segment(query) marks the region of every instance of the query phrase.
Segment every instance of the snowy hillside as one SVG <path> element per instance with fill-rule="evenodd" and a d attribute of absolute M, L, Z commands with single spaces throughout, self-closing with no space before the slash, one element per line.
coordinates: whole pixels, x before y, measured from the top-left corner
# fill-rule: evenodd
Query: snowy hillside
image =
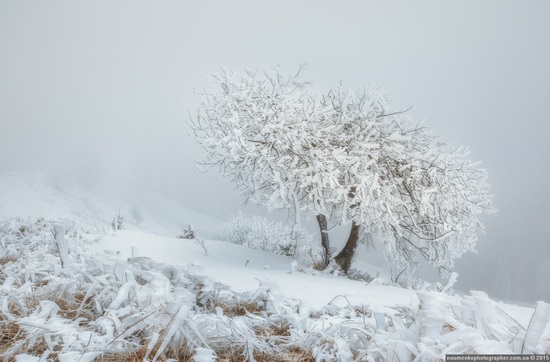
<path fill-rule="evenodd" d="M 109 226 L 115 215 L 121 214 L 124 218 L 125 229 L 145 230 L 162 235 L 177 235 L 185 227 L 190 224 L 200 232 L 206 233 L 213 228 L 217 228 L 223 221 L 196 211 L 172 199 L 157 193 L 140 194 L 139 197 L 115 190 L 97 187 L 92 190 L 88 190 L 68 182 L 59 182 L 40 174 L 0 173 L 0 218 L 13 217 L 43 217 L 51 219 L 67 218 L 88 226 L 102 229 Z"/>
<path fill-rule="evenodd" d="M 482 292 L 472 292 L 464 296 L 441 293 L 430 289 L 416 290 L 380 285 L 377 278 L 368 282 L 348 279 L 333 273 L 315 271 L 306 265 L 296 264 L 291 258 L 208 239 L 192 240 L 158 235 L 175 235 L 182 224 L 191 223 L 204 233 L 219 221 L 157 198 L 150 201 L 163 203 L 155 209 L 128 204 L 123 208 L 138 208 L 141 219 L 128 217 L 128 230 L 110 231 L 109 224 L 121 201 L 111 199 L 111 203 L 96 195 L 79 190 L 66 191 L 28 177 L 9 175 L 0 178 L 0 354 L 5 360 L 28 361 L 198 361 L 432 361 L 441 359 L 446 354 L 479 353 L 550 353 L 550 305 L 541 302 L 533 309 L 494 302 Z M 54 223 L 64 226 L 64 236 L 55 233 Z M 61 252 L 66 241 L 69 257 Z"/>
<path fill-rule="evenodd" d="M 235 292 L 246 292 L 256 288 L 260 285 L 267 284 L 283 297 L 300 300 L 302 304 L 318 310 L 329 304 L 335 297 L 339 297 L 354 305 L 368 305 L 371 310 L 386 313 L 392 312 L 394 306 L 419 304 L 419 298 L 414 290 L 376 284 L 376 280 L 370 283 L 348 279 L 331 273 L 314 272 L 306 273 L 296 271 L 291 258 L 273 254 L 258 250 L 248 249 L 242 246 L 211 240 L 204 241 L 204 248 L 194 240 L 189 240 L 163 237 L 142 232 L 122 230 L 103 238 L 88 250 L 93 251 L 114 251 L 122 261 L 132 257 L 132 250 L 140 256 L 147 256 L 154 260 L 173 265 L 190 265 L 218 281 L 230 287 Z M 497 302 L 498 307 L 512 314 L 526 328 L 533 311 L 531 308 L 521 307 Z M 453 305 L 462 303 L 462 297 L 433 292 L 439 300 Z"/>

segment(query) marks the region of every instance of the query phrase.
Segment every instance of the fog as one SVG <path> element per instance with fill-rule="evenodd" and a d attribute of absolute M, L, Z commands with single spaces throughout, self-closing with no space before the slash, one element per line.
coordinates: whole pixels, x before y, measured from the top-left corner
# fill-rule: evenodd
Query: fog
<path fill-rule="evenodd" d="M 224 218 L 241 207 L 242 198 L 214 171 L 202 175 L 195 170 L 194 160 L 201 157 L 200 148 L 192 142 L 186 122 L 199 103 L 193 91 L 204 87 L 207 76 L 223 68 L 270 68 L 281 63 L 284 71 L 294 72 L 300 63 L 309 62 L 304 75 L 321 91 L 340 83 L 354 90 L 369 85 L 386 88 L 396 108 L 414 107 L 411 116 L 420 119 L 451 143 L 470 147 L 472 159 L 482 160 L 489 173 L 498 213 L 485 217 L 486 233 L 479 236 L 478 253 L 465 256 L 458 262 L 459 281 L 456 286 L 459 290 L 482 289 L 497 298 L 531 303 L 541 299 L 550 300 L 550 193 L 548 188 L 550 172 L 550 123 L 547 107 L 550 91 L 550 1 L 375 2 L 351 1 L 203 2 L 89 1 L 4 1 L 0 3 L 0 171 L 40 172 L 93 189 L 107 185 L 137 195 L 146 189 L 161 192 L 202 211 Z"/>

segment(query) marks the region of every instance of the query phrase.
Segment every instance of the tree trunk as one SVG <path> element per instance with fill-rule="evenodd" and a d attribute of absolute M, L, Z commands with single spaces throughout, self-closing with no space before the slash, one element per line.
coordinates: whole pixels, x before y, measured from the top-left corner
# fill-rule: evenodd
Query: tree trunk
<path fill-rule="evenodd" d="M 360 226 L 354 222 L 352 222 L 352 227 L 347 241 L 344 247 L 336 257 L 334 258 L 335 260 L 346 274 L 347 274 L 351 266 L 351 263 L 357 247 L 359 239 Z"/>
<path fill-rule="evenodd" d="M 292 231 L 292 237 L 294 240 L 294 250 L 292 254 L 296 256 L 296 251 L 298 250 L 300 242 L 299 238 L 300 238 L 299 228 L 301 228 L 301 215 L 299 201 L 298 196 L 296 192 L 294 192 L 293 195 L 294 204 L 295 212 L 295 220 Z"/>
<path fill-rule="evenodd" d="M 322 258 L 324 259 L 322 260 L 324 268 L 328 267 L 330 260 L 331 255 L 330 254 L 330 250 L 329 237 L 327 227 L 327 220 L 325 215 L 319 214 L 316 217 L 319 225 L 321 236 L 321 243 L 323 251 Z"/>

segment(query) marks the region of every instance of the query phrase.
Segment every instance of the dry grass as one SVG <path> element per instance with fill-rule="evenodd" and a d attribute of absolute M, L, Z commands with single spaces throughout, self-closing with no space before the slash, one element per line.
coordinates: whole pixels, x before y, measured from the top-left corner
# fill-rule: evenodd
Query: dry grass
<path fill-rule="evenodd" d="M 311 351 L 305 351 L 297 347 L 284 351 L 275 351 L 271 353 L 266 353 L 258 352 L 254 353 L 254 359 L 258 362 L 316 362 Z M 217 362 L 242 362 L 245 360 L 241 348 L 234 348 L 236 349 L 227 350 L 218 354 Z"/>
<path fill-rule="evenodd" d="M 95 362 L 143 362 L 146 356 L 147 352 L 146 346 L 145 346 L 131 352 L 117 353 L 106 353 L 96 358 Z M 161 356 L 156 360 L 159 362 L 163 362 L 169 359 L 174 359 L 181 362 L 193 362 L 193 352 L 186 348 L 182 348 L 174 351 L 169 351 Z M 148 359 L 151 360 L 155 355 L 158 349 L 154 348 L 151 354 L 149 354 Z"/>
<path fill-rule="evenodd" d="M 95 361 L 100 362 L 118 362 L 122 361 L 133 362 L 142 362 L 145 355 L 145 348 L 140 349 L 134 352 L 114 353 L 106 353 L 96 358 Z M 159 361 L 163 361 L 161 358 Z"/>
<path fill-rule="evenodd" d="M 259 303 L 255 301 L 246 301 L 248 302 L 228 303 L 219 303 L 216 305 L 223 310 L 225 316 L 231 317 L 238 316 L 244 316 L 248 314 L 252 314 L 257 315 L 261 314 L 262 311 L 264 311 L 264 307 Z"/>
<path fill-rule="evenodd" d="M 453 332 L 457 329 L 455 327 L 447 323 L 444 323 L 443 328 L 447 333 Z"/>
<path fill-rule="evenodd" d="M 144 345 L 132 351 L 121 353 L 106 353 L 96 358 L 97 362 L 103 361 L 108 362 L 122 361 L 135 362 L 141 362 L 145 360 L 152 360 L 157 353 L 162 340 L 161 339 L 154 347 L 147 357 L 147 345 Z M 187 362 L 193 362 L 193 351 L 184 344 L 174 347 L 170 347 L 163 351 L 157 360 L 158 362 L 162 362 L 171 359 L 175 359 L 176 361 Z"/>
<path fill-rule="evenodd" d="M 311 350 L 303 350 L 297 347 L 295 347 L 288 352 L 289 360 L 289 362 L 315 362 L 315 358 L 314 358 Z"/>
<path fill-rule="evenodd" d="M 13 354 L 25 353 L 39 355 L 48 348 L 44 340 L 33 344 L 28 344 L 27 333 L 19 326 L 18 322 L 5 320 L 0 314 L 0 357 L 2 361 L 15 361 Z M 12 351 L 7 355 L 8 351 L 19 343 L 19 346 L 16 351 Z M 57 361 L 57 358 L 52 358 L 47 361 Z"/>
<path fill-rule="evenodd" d="M 8 303 L 8 310 L 10 314 L 19 318 L 27 316 L 26 312 L 24 308 L 24 307 L 19 300 L 15 299 L 11 299 Z"/>
<path fill-rule="evenodd" d="M 266 325 L 258 326 L 253 329 L 257 336 L 273 337 L 290 337 L 291 335 L 289 322 L 282 321 L 279 323 L 273 323 Z"/>
<path fill-rule="evenodd" d="M 94 296 L 85 301 L 84 300 L 86 294 L 79 292 L 74 295 L 70 294 L 63 298 L 55 300 L 55 303 L 59 306 L 60 310 L 58 313 L 61 316 L 70 320 L 73 320 L 79 317 L 83 317 L 90 320 L 94 320 L 100 315 L 98 315 L 94 301 Z"/>
<path fill-rule="evenodd" d="M 193 351 L 189 349 L 184 346 L 180 346 L 182 347 L 175 349 L 171 349 L 165 353 L 167 358 L 170 358 L 175 359 L 178 361 L 186 362 L 189 361 L 189 362 L 193 361 Z"/>
<path fill-rule="evenodd" d="M 1 257 L 0 258 L 0 266 L 3 266 L 7 264 L 16 262 L 18 260 L 18 256 L 14 255 L 6 255 Z"/>
<path fill-rule="evenodd" d="M 326 262 L 325 264 L 324 260 L 315 260 L 312 264 L 312 269 L 319 271 L 324 271 L 327 267 Z"/>
<path fill-rule="evenodd" d="M 282 336 L 289 337 L 291 336 L 290 327 L 289 323 L 285 322 L 284 323 L 276 324 L 272 324 L 271 323 L 270 328 L 272 335 L 277 336 Z"/>
<path fill-rule="evenodd" d="M 19 325 L 15 321 L 0 320 L 0 356 L 4 354 L 15 341 L 26 338 L 26 332 L 22 331 Z"/>
<path fill-rule="evenodd" d="M 356 305 L 352 307 L 357 315 L 357 316 L 366 317 L 370 317 L 372 313 L 368 308 L 365 308 L 365 306 L 360 306 Z"/>

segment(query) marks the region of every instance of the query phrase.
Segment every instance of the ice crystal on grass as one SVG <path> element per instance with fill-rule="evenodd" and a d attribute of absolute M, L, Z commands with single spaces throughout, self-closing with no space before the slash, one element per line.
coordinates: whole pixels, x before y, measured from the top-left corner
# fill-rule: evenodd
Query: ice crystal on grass
<path fill-rule="evenodd" d="M 199 263 L 186 266 L 169 266 L 145 257 L 133 258 L 123 261 L 108 253 L 93 254 L 85 250 L 90 239 L 83 230 L 73 225 L 65 229 L 70 264 L 63 269 L 55 244 L 52 222 L 39 219 L 33 220 L 11 219 L 0 223 L 0 257 L 7 259 L 0 271 L 0 357 L 5 361 L 36 361 L 40 360 L 83 361 L 182 361 L 210 362 L 215 360 L 226 361 L 431 361 L 441 359 L 446 353 L 550 353 L 550 345 L 544 333 L 550 308 L 546 303 L 539 303 L 528 326 L 523 326 L 503 311 L 483 293 L 473 292 L 468 296 L 453 299 L 443 298 L 443 294 L 425 291 L 417 291 L 419 303 L 395 307 L 391 310 L 375 310 L 366 305 L 354 305 L 344 296 L 337 296 L 321 309 L 315 311 L 298 300 L 283 298 L 274 283 L 263 282 L 254 290 L 240 294 L 207 276 Z"/>

